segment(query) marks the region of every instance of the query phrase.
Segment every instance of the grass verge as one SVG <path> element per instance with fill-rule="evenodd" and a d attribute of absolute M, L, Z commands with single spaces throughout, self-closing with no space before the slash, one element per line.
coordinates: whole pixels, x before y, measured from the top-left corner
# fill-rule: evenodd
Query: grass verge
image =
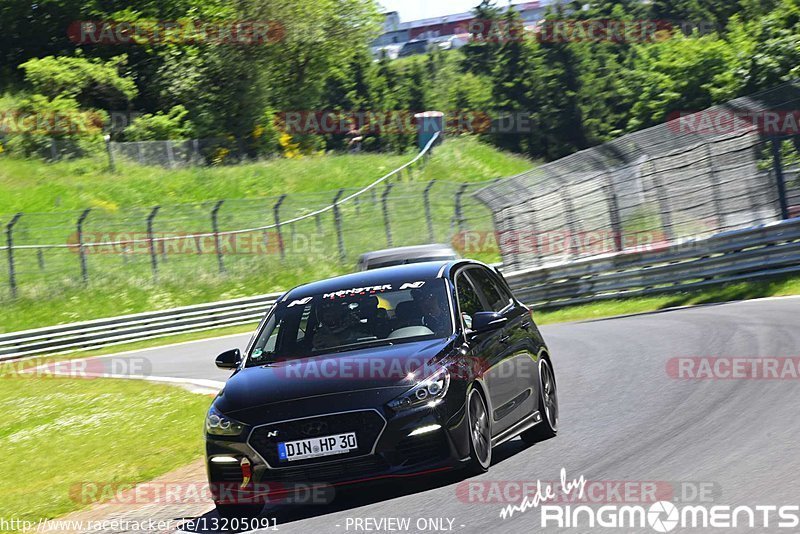
<path fill-rule="evenodd" d="M 748 281 L 714 286 L 700 290 L 644 297 L 611 300 L 603 302 L 544 310 L 534 313 L 539 324 L 547 324 L 591 320 L 631 314 L 650 312 L 678 307 L 755 299 L 759 298 L 800 295 L 800 276 L 796 275 L 758 281 Z"/>
<path fill-rule="evenodd" d="M 53 518 L 85 506 L 74 495 L 83 482 L 126 484 L 147 481 L 186 464 L 201 456 L 203 451 L 202 426 L 209 399 L 177 388 L 127 380 L 93 380 L 17 377 L 5 365 L 0 367 L 0 410 L 13 416 L 0 420 L 0 441 L 3 453 L 0 462 L 0 517 L 37 521 L 42 518 Z"/>
<path fill-rule="evenodd" d="M 310 193 L 364 186 L 408 162 L 415 154 L 355 154 L 314 156 L 295 159 L 281 159 L 224 167 L 194 167 L 170 170 L 121 162 L 117 173 L 110 173 L 105 159 L 80 159 L 48 164 L 35 160 L 0 158 L 0 214 L 81 210 L 90 207 L 111 211 L 136 206 L 168 205 L 223 199 L 246 199 L 270 197 L 288 193 Z M 449 139 L 435 150 L 429 165 L 413 179 L 421 181 L 436 180 L 458 182 L 476 182 L 517 174 L 531 168 L 534 164 L 525 158 L 500 151 L 469 136 Z"/>

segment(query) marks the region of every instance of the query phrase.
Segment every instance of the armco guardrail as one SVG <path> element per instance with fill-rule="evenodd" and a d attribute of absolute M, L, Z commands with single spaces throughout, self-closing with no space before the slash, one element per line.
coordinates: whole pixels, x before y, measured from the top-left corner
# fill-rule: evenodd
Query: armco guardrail
<path fill-rule="evenodd" d="M 800 218 L 753 228 L 722 233 L 708 238 L 680 243 L 647 251 L 619 253 L 505 274 L 512 288 L 522 300 L 536 308 L 570 305 L 609 299 L 688 289 L 705 285 L 800 272 Z M 281 294 L 273 294 L 161 311 L 52 327 L 0 335 L 0 360 L 45 354 L 50 355 L 91 349 L 184 333 L 258 322 Z"/>
<path fill-rule="evenodd" d="M 793 219 L 752 228 L 721 233 L 708 238 L 677 243 L 653 250 L 619 253 L 519 271 L 505 274 L 509 283 L 521 299 L 536 308 L 543 308 L 588 303 L 603 300 L 690 289 L 707 285 L 800 272 L 800 219 Z"/>
<path fill-rule="evenodd" d="M 261 320 L 280 294 L 267 295 L 185 307 L 174 309 L 44 328 L 0 335 L 0 360 L 5 360 L 37 355 L 49 355 L 93 349 L 178 334 L 253 323 Z"/>

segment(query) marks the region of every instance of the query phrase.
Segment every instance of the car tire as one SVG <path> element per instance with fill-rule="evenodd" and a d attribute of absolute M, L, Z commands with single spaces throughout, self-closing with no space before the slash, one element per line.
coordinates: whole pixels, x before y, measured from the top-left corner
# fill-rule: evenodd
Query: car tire
<path fill-rule="evenodd" d="M 466 409 L 470 446 L 470 460 L 467 468 L 470 474 L 478 474 L 486 472 L 491 464 L 492 458 L 491 429 L 488 409 L 483 395 L 478 388 L 472 388 L 468 396 Z"/>
<path fill-rule="evenodd" d="M 546 359 L 542 359 L 540 363 L 539 380 L 540 384 L 539 391 L 539 412 L 543 418 L 537 425 L 521 434 L 522 441 L 530 445 L 555 437 L 558 431 L 558 407 L 557 388 L 554 373 L 551 365 Z"/>
<path fill-rule="evenodd" d="M 238 519 L 243 520 L 256 518 L 261 515 L 264 507 L 263 505 L 248 504 L 244 505 L 228 504 L 216 504 L 216 508 L 219 518 L 231 520 Z"/>

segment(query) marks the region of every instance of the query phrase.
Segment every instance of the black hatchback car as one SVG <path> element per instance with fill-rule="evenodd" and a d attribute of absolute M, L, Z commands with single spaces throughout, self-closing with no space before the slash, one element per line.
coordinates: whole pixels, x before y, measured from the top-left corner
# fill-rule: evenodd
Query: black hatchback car
<path fill-rule="evenodd" d="M 359 273 L 297 287 L 282 296 L 268 313 L 243 355 L 236 349 L 218 357 L 217 366 L 236 370 L 215 400 L 206 418 L 207 467 L 212 490 L 220 514 L 253 513 L 252 503 L 275 502 L 277 494 L 289 491 L 301 484 L 335 485 L 378 480 L 461 467 L 482 473 L 492 462 L 492 448 L 519 435 L 528 443 L 555 436 L 558 426 L 557 392 L 551 356 L 527 308 L 514 297 L 500 272 L 477 261 L 460 260 L 397 266 Z"/>

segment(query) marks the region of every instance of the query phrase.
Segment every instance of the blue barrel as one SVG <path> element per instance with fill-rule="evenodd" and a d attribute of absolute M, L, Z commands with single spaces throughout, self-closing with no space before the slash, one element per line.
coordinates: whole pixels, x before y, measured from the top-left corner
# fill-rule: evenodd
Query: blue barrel
<path fill-rule="evenodd" d="M 419 113 L 414 115 L 415 122 L 417 127 L 419 149 L 422 150 L 430 141 L 437 132 L 441 133 L 436 144 L 442 143 L 444 132 L 444 113 L 436 111 L 427 111 L 429 112 Z"/>

